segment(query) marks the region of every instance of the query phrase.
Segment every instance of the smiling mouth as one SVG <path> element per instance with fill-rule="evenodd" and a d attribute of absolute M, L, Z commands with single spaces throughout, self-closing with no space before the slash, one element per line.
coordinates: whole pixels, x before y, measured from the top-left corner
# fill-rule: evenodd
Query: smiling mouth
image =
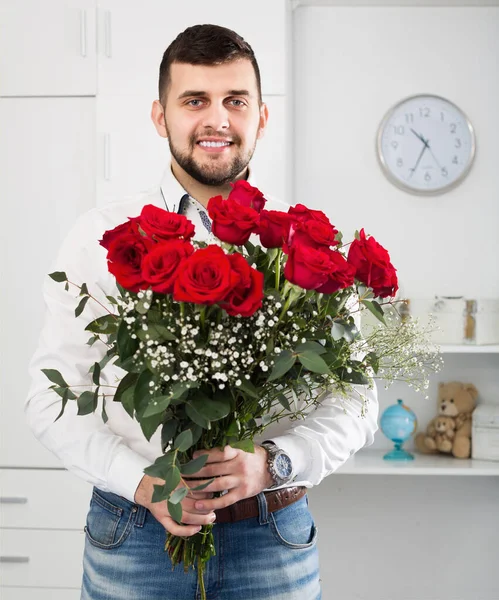
<path fill-rule="evenodd" d="M 201 141 L 196 143 L 203 148 L 223 148 L 228 147 L 233 144 L 231 143 L 233 142 L 222 141 L 218 142 L 208 141 Z"/>

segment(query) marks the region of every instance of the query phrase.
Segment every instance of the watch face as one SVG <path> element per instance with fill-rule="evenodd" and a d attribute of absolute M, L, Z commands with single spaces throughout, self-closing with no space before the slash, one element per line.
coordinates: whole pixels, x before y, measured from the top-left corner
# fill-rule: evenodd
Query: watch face
<path fill-rule="evenodd" d="M 377 154 L 383 170 L 390 181 L 399 187 L 412 193 L 428 195 L 442 193 L 456 186 L 465 176 L 471 167 L 475 152 L 475 136 L 471 124 L 461 109 L 451 102 L 442 97 L 431 95 L 416 95 L 405 99 L 394 106 L 385 116 L 379 128 L 377 140 Z"/>
<path fill-rule="evenodd" d="M 291 476 L 292 472 L 292 465 L 291 460 L 288 455 L 284 454 L 280 454 L 276 456 L 275 464 L 275 468 L 276 472 L 280 478 L 285 479 Z"/>

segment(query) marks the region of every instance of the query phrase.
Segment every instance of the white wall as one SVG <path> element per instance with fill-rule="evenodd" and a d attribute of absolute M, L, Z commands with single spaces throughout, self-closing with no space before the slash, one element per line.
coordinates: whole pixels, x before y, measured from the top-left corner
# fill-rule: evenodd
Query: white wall
<path fill-rule="evenodd" d="M 430 297 L 434 294 L 499 297 L 499 236 L 499 181 L 496 145 L 499 139 L 499 7 L 298 6 L 294 12 L 293 27 L 294 196 L 293 202 L 303 202 L 325 211 L 348 241 L 362 226 L 389 250 L 406 296 Z M 312 510 L 318 524 L 324 600 L 499 600 L 499 581 L 493 571 L 499 560 L 497 537 L 499 531 L 498 478 L 446 476 L 374 476 L 333 474 L 310 493 Z M 458 188 L 446 194 L 426 198 L 405 193 L 387 181 L 378 164 L 375 152 L 376 130 L 386 111 L 400 99 L 416 93 L 432 93 L 449 98 L 467 113 L 477 132 L 477 155 L 471 173 Z M 400 383 L 380 392 L 381 411 L 400 397 L 416 411 L 421 429 L 435 413 L 437 382 L 451 380 L 474 381 L 480 392 L 480 401 L 499 402 L 499 355 L 447 355 L 444 370 L 431 381 L 428 401 Z M 372 449 L 388 449 L 391 445 L 379 431 Z"/>

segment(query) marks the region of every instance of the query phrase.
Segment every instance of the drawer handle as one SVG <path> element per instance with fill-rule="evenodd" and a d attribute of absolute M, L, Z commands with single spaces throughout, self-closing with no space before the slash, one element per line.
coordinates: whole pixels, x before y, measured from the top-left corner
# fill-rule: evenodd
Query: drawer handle
<path fill-rule="evenodd" d="M 0 556 L 0 563 L 28 563 L 29 561 L 29 557 L 25 556 Z"/>
<path fill-rule="evenodd" d="M 0 497 L 0 504 L 26 504 L 28 500 L 24 497 Z"/>

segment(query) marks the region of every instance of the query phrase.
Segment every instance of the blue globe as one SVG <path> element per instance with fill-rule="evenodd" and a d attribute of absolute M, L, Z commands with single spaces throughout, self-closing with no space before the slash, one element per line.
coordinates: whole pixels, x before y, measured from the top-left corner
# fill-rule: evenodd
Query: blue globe
<path fill-rule="evenodd" d="M 396 447 L 382 458 L 388 460 L 413 460 L 414 456 L 408 452 L 402 449 L 403 443 L 414 434 L 417 428 L 417 419 L 415 414 L 410 408 L 403 404 L 402 400 L 398 399 L 396 404 L 390 406 L 382 413 L 380 421 L 380 427 L 384 435 L 394 443 Z"/>

